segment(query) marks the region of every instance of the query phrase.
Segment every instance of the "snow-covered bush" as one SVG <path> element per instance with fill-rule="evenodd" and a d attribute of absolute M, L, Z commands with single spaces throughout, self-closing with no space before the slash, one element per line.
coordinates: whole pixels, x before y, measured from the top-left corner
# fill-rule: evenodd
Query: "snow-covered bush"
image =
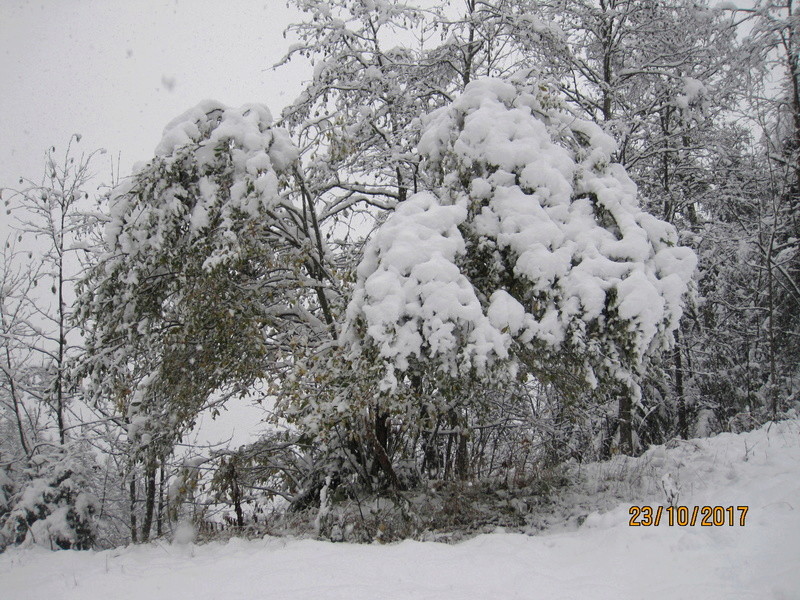
<path fill-rule="evenodd" d="M 379 385 L 384 395 L 373 399 L 375 410 L 391 412 L 407 423 L 412 415 L 450 412 L 456 402 L 469 406 L 470 387 L 488 381 L 491 373 L 528 373 L 563 390 L 597 389 L 620 396 L 620 419 L 630 419 L 630 400 L 640 398 L 640 381 L 650 360 L 670 348 L 697 259 L 690 249 L 679 246 L 675 228 L 640 209 L 636 187 L 620 165 L 610 162 L 615 142 L 597 126 L 574 116 L 547 87 L 494 79 L 473 81 L 452 104 L 426 117 L 419 149 L 432 186 L 399 206 L 368 243 L 348 310 L 344 337 L 355 364 L 377 360 L 384 366 Z M 427 375 L 430 379 L 412 408 L 401 391 Z"/>
<path fill-rule="evenodd" d="M 54 454 L 34 456 L 30 470 L 30 479 L 19 487 L 19 491 L 9 500 L 10 509 L 3 517 L 0 523 L 0 546 L 29 542 L 53 549 L 71 549 L 84 550 L 92 548 L 95 539 L 96 527 L 94 519 L 98 506 L 97 500 L 90 491 L 84 465 L 79 458 L 70 451 L 59 448 Z"/>

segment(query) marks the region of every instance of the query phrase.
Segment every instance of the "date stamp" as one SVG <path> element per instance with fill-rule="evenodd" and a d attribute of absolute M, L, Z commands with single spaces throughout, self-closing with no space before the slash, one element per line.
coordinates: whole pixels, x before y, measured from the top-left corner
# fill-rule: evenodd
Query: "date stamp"
<path fill-rule="evenodd" d="M 650 506 L 632 506 L 629 510 L 630 515 L 629 526 L 659 526 L 662 520 L 670 526 L 693 526 L 697 525 L 710 527 L 733 526 L 744 527 L 749 506 L 696 506 L 692 507 L 686 506 L 659 506 L 654 508 Z"/>

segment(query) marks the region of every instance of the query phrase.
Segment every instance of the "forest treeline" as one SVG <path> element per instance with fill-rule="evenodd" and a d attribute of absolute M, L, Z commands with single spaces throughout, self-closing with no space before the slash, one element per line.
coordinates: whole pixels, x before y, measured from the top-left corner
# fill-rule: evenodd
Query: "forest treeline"
<path fill-rule="evenodd" d="M 685 0 L 467 0 L 439 5 L 387 0 L 291 0 L 305 14 L 283 63 L 304 57 L 314 66 L 301 95 L 278 114 L 257 103 L 235 108 L 207 100 L 169 122 L 153 156 L 96 198 L 89 190 L 95 153 L 82 153 L 77 134 L 64 151 L 49 150 L 41 182 L 21 181 L 1 194 L 17 231 L 4 245 L 0 296 L 0 548 L 29 541 L 57 548 L 104 547 L 166 535 L 187 519 L 208 530 L 223 521 L 240 528 L 299 513 L 319 532 L 332 505 L 382 496 L 402 505 L 404 496 L 450 485 L 509 486 L 565 464 L 638 453 L 671 439 L 742 430 L 796 413 L 800 379 L 800 15 L 792 0 L 758 0 L 752 6 Z M 269 426 L 258 440 L 241 448 L 194 447 L 186 439 L 200 417 L 242 401 L 263 403 Z"/>

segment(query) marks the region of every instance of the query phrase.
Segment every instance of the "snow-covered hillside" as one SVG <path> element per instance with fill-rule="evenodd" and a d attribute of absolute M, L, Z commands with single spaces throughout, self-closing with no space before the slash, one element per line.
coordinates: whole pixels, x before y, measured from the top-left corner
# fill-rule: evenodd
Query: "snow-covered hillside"
<path fill-rule="evenodd" d="M 658 527 L 629 526 L 631 503 L 590 514 L 581 524 L 533 536 L 499 532 L 452 545 L 409 541 L 392 545 L 355 545 L 279 538 L 200 545 L 172 545 L 162 542 L 100 552 L 50 552 L 37 548 L 12 549 L 0 556 L 0 597 L 5 600 L 108 599 L 320 599 L 403 598 L 504 599 L 720 599 L 787 600 L 800 598 L 800 420 L 769 425 L 750 433 L 679 442 L 671 448 L 657 447 L 638 459 L 619 458 L 609 463 L 582 467 L 583 487 L 593 484 L 598 498 L 608 498 L 623 492 L 641 496 L 635 504 L 664 505 L 663 477 L 669 475 L 665 486 L 679 488 L 679 506 L 749 506 L 743 527 L 736 511 L 735 526 L 670 526 L 665 511 Z"/>

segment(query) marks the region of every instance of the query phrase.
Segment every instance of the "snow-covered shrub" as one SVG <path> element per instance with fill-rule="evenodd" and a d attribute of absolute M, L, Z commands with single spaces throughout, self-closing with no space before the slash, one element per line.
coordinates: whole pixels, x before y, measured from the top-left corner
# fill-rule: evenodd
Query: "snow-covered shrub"
<path fill-rule="evenodd" d="M 9 512 L 5 514 L 0 525 L 0 540 L 3 546 L 28 542 L 54 549 L 71 549 L 84 550 L 92 548 L 95 539 L 96 527 L 94 519 L 98 506 L 97 500 L 90 491 L 84 465 L 79 458 L 68 450 L 59 449 L 51 455 L 35 455 L 30 471 L 30 479 L 20 486 L 18 491 L 11 499 Z"/>
<path fill-rule="evenodd" d="M 506 81 L 488 79 L 473 82 L 453 104 L 428 116 L 419 149 L 436 175 L 434 190 L 417 194 L 397 209 L 371 240 L 358 271 L 358 284 L 348 311 L 350 338 L 357 352 L 364 344 L 376 347 L 387 369 L 381 384 L 386 391 L 396 390 L 398 374 L 407 374 L 411 360 L 433 361 L 444 376 L 468 373 L 483 376 L 490 365 L 514 356 L 542 373 L 568 359 L 591 387 L 613 379 L 638 393 L 638 380 L 648 358 L 670 348 L 696 261 L 691 249 L 678 246 L 675 228 L 640 210 L 635 186 L 621 166 L 610 162 L 615 142 L 597 126 L 579 119 L 562 107 L 546 88 L 522 87 Z"/>
<path fill-rule="evenodd" d="M 679 245 L 675 229 L 640 209 L 636 187 L 620 165 L 610 162 L 616 144 L 598 126 L 576 118 L 547 86 L 485 78 L 471 83 L 453 103 L 422 118 L 420 177 L 429 187 L 398 205 L 367 243 L 342 327 L 341 351 L 298 357 L 295 370 L 284 383 L 285 398 L 278 406 L 312 444 L 312 459 L 317 475 L 308 490 L 313 497 L 328 473 L 345 496 L 385 485 L 408 487 L 421 479 L 483 476 L 584 454 L 582 448 L 564 448 L 564 436 L 592 445 L 592 433 L 575 431 L 576 423 L 593 423 L 613 399 L 618 405 L 622 449 L 630 451 L 632 404 L 640 397 L 643 378 L 655 359 L 670 349 L 696 262 L 693 252 Z M 547 435 L 530 430 L 533 422 L 551 421 Z"/>
<path fill-rule="evenodd" d="M 640 209 L 636 187 L 621 165 L 610 162 L 616 143 L 596 125 L 575 117 L 547 87 L 494 79 L 473 81 L 453 103 L 424 118 L 419 150 L 431 187 L 402 203 L 373 236 L 365 251 L 342 335 L 356 368 L 377 362 L 381 365 L 380 392 L 368 399 L 369 412 L 389 415 L 415 438 L 432 428 L 433 416 L 475 413 L 478 387 L 512 381 L 514 375 L 530 375 L 568 394 L 587 389 L 620 397 L 620 421 L 630 421 L 630 402 L 641 397 L 640 382 L 651 359 L 670 349 L 696 262 L 692 250 L 679 246 L 675 228 Z M 448 423 L 458 431 L 464 426 L 464 416 L 455 416 Z"/>

